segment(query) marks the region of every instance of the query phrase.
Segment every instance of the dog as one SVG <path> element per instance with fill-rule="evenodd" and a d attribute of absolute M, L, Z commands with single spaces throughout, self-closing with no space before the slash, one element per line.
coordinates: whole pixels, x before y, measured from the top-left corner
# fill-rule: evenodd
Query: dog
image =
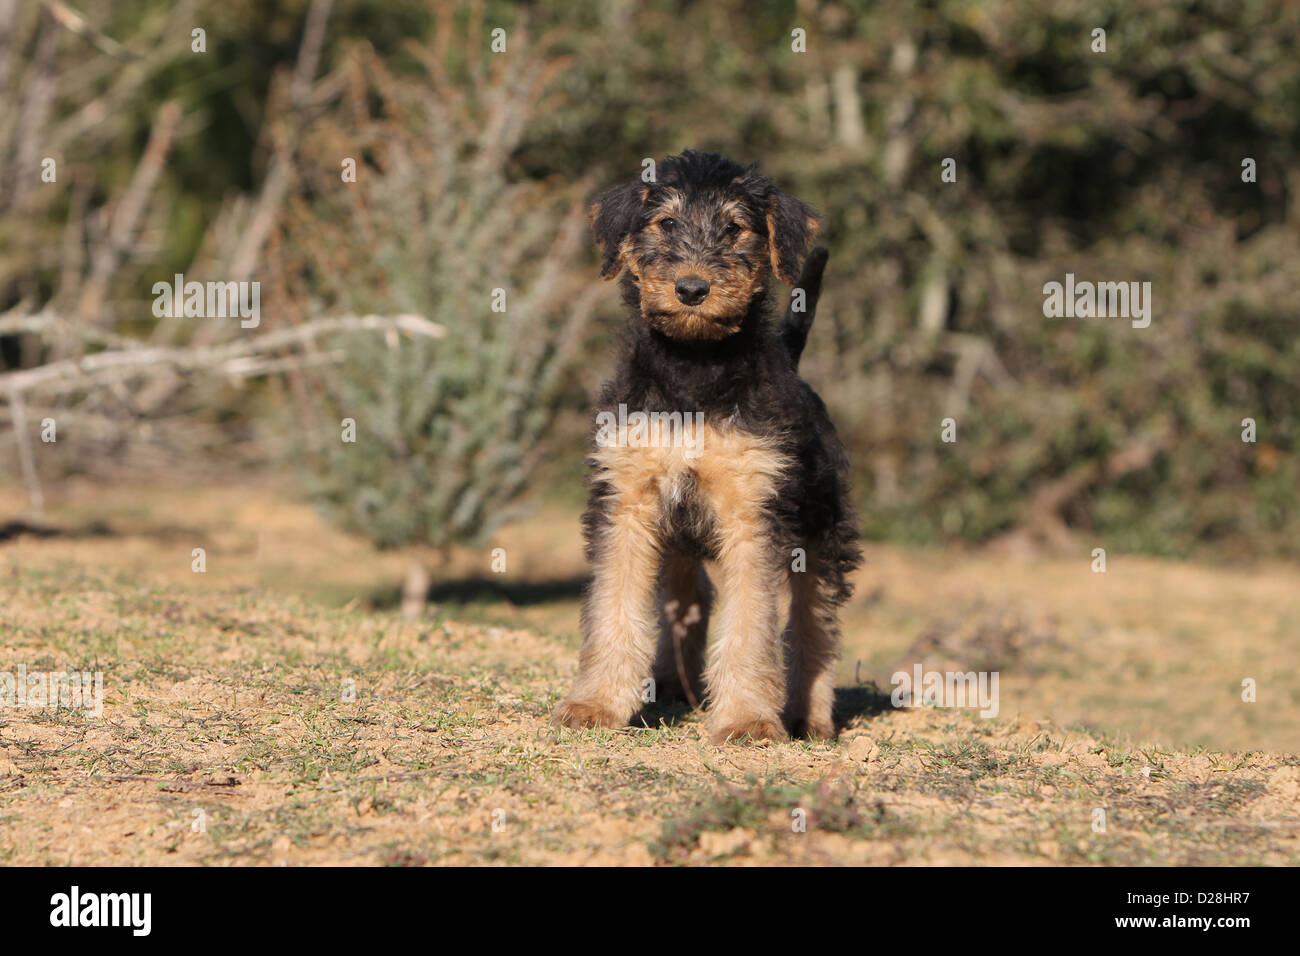
<path fill-rule="evenodd" d="M 598 427 L 590 446 L 588 504 L 582 525 L 593 576 L 581 613 L 582 643 L 577 680 L 553 717 L 563 728 L 624 727 L 648 701 L 684 695 L 693 705 L 702 686 L 713 742 L 783 740 L 791 734 L 823 739 L 835 736 L 832 708 L 839 639 L 838 610 L 852 593 L 848 577 L 861 559 L 846 477 L 847 459 L 822 400 L 798 375 L 797 365 L 811 324 L 827 255 L 821 248 L 808 252 L 820 220 L 809 206 L 777 188 L 770 178 L 716 154 L 688 151 L 659 163 L 655 182 L 637 179 L 601 194 L 590 208 L 590 220 L 601 254 L 600 276 L 621 279 L 622 296 L 631 314 L 616 374 L 598 396 L 597 421 L 620 421 L 617 433 Z M 772 276 L 795 287 L 782 323 L 771 322 L 768 303 Z M 787 587 L 789 616 L 783 629 L 780 619 Z"/>

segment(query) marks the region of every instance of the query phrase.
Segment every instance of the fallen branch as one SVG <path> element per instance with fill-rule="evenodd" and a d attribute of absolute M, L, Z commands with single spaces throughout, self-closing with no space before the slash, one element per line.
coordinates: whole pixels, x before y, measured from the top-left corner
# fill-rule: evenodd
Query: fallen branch
<path fill-rule="evenodd" d="M 391 317 L 372 315 L 331 317 L 279 329 L 219 345 L 203 346 L 153 347 L 82 324 L 76 326 L 84 342 L 111 342 L 118 347 L 76 358 L 61 359 L 36 367 L 0 374 L 0 400 L 7 404 L 22 477 L 28 489 L 31 515 L 40 517 L 44 505 L 29 428 L 25 394 L 41 392 L 56 395 L 97 390 L 116 398 L 126 413 L 115 421 L 124 429 L 132 421 L 147 421 L 146 412 L 158 403 L 150 398 L 142 410 L 132 399 L 149 392 L 129 393 L 124 383 L 143 377 L 166 386 L 166 395 L 174 389 L 162 377 L 176 378 L 192 371 L 219 378 L 241 379 L 341 361 L 347 356 L 341 349 L 303 354 L 280 354 L 284 349 L 304 346 L 328 334 L 381 331 L 395 342 L 399 332 L 437 339 L 445 336 L 446 328 L 419 315 L 403 314 Z M 0 335 L 22 333 L 58 338 L 70 327 L 58 313 L 0 316 Z"/>
<path fill-rule="evenodd" d="M 60 314 L 52 312 L 23 313 L 20 307 L 0 316 L 0 337 L 27 334 L 35 335 L 52 342 L 62 336 L 66 320 Z M 94 327 L 76 326 L 75 336 L 88 344 L 110 348 L 127 349 L 142 345 L 139 341 Z"/>
<path fill-rule="evenodd" d="M 1157 456 L 1173 445 L 1173 434 L 1167 430 L 1148 435 L 1135 436 L 1101 460 L 1090 460 L 1078 465 L 1066 473 L 1041 485 L 1031 494 L 1014 529 L 993 540 L 989 546 L 996 550 L 1031 552 L 1044 545 L 1055 550 L 1068 550 L 1076 541 L 1062 514 L 1066 506 L 1091 486 L 1104 481 L 1112 482 L 1132 472 L 1145 470 L 1153 464 Z"/>
<path fill-rule="evenodd" d="M 60 360 L 38 367 L 0 374 L 0 391 L 11 396 L 21 392 L 55 386 L 62 391 L 101 386 L 138 374 L 148 374 L 150 370 L 209 371 L 219 375 L 248 376 L 251 367 L 247 359 L 290 346 L 308 343 L 324 335 L 342 332 L 372 331 L 399 332 L 431 338 L 443 338 L 445 328 L 418 315 L 404 314 L 393 317 L 372 315 L 331 317 L 277 330 L 223 345 L 196 347 L 127 347 L 90 354 L 80 358 Z"/>

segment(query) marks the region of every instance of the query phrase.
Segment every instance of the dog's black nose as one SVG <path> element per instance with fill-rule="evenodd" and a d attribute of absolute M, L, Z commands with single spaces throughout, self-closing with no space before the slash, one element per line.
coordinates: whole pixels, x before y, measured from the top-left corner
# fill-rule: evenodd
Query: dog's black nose
<path fill-rule="evenodd" d="M 690 276 L 678 280 L 675 285 L 675 292 L 680 301 L 687 305 L 694 306 L 699 304 L 708 296 L 710 289 L 710 283 L 702 278 Z"/>

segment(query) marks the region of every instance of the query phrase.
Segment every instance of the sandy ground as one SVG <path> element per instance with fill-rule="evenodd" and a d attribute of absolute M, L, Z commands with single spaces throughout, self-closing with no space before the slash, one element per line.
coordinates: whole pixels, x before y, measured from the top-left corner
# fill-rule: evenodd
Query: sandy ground
<path fill-rule="evenodd" d="M 1041 560 L 872 546 L 847 615 L 838 713 L 845 728 L 835 743 L 710 746 L 697 714 L 661 708 L 648 728 L 556 734 L 547 720 L 576 667 L 578 597 L 585 572 L 574 511 L 548 507 L 480 550 L 457 552 L 439 574 L 428 618 L 404 623 L 393 610 L 407 555 L 383 554 L 329 528 L 273 480 L 196 478 L 166 484 L 70 482 L 52 498 L 48 519 L 62 533 L 0 537 L 0 672 L 102 671 L 103 713 L 0 704 L 0 861 L 8 863 L 411 864 L 434 863 L 987 863 L 1300 863 L 1300 570 L 1288 565 L 1218 567 L 1109 554 L 1104 575 L 1092 572 L 1089 541 L 1076 554 Z M 999 672 L 998 716 L 967 709 L 890 706 L 890 675 L 920 662 L 926 669 Z M 0 519 L 21 509 L 17 489 L 0 484 Z M 491 547 L 506 548 L 507 573 L 491 572 Z M 193 548 L 205 549 L 206 571 L 193 571 Z"/>

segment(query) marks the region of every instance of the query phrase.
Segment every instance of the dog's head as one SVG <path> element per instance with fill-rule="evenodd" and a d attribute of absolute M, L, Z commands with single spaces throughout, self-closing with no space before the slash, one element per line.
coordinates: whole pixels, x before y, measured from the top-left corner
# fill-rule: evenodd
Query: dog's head
<path fill-rule="evenodd" d="M 719 155 L 688 151 L 659 163 L 655 182 L 638 179 L 603 193 L 588 211 L 602 254 L 601 276 L 610 280 L 626 268 L 638 291 L 641 313 L 651 325 L 673 338 L 717 340 L 737 331 L 756 296 L 762 295 L 771 272 L 792 286 L 820 221 L 810 207 L 780 190 L 753 166 L 743 167 Z"/>

